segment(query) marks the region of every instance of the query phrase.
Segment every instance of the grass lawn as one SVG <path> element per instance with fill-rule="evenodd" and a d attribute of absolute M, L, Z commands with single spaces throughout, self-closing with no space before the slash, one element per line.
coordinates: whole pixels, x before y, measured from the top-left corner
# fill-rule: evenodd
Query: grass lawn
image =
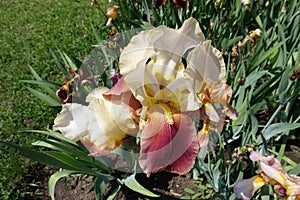
<path fill-rule="evenodd" d="M 91 6 L 88 0 L 75 1 L 67 0 L 60 1 L 46 0 L 42 1 L 36 0 L 25 0 L 23 1 L 13 0 L 11 1 L 0 1 L 0 80 L 0 140 L 23 145 L 29 144 L 31 141 L 22 134 L 15 134 L 19 131 L 27 129 L 45 129 L 53 121 L 56 111 L 50 108 L 41 102 L 28 91 L 26 87 L 29 86 L 19 81 L 26 79 L 33 79 L 29 69 L 28 65 L 32 66 L 39 74 L 42 78 L 59 83 L 61 83 L 59 72 L 50 53 L 51 48 L 55 53 L 58 47 L 71 57 L 81 59 L 92 50 L 92 46 L 96 41 L 92 33 L 91 24 L 98 30 L 104 32 L 105 20 L 99 12 Z M 6 199 L 16 184 L 26 172 L 28 168 L 32 163 L 28 160 L 7 152 L 0 151 L 1 156 L 0 169 L 0 199 Z M 86 39 L 82 36 L 86 34 Z"/>

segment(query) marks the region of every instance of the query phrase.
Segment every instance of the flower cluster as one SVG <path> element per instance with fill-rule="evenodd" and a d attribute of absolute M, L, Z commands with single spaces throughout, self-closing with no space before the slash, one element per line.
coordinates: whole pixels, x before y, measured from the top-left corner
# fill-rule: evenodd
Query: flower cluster
<path fill-rule="evenodd" d="M 269 156 L 265 157 L 254 151 L 251 151 L 250 158 L 252 161 L 259 162 L 261 169 L 256 171 L 257 175 L 249 179 L 244 179 L 237 183 L 234 187 L 234 191 L 237 197 L 244 200 L 250 200 L 256 191 L 260 188 L 266 184 L 270 184 L 274 186 L 274 190 L 277 197 L 280 199 L 296 200 L 300 199 L 300 177 L 293 175 L 289 175 L 284 171 L 282 166 L 278 160 L 273 157 L 275 156 Z"/>
<path fill-rule="evenodd" d="M 132 38 L 129 43 L 121 52 L 119 63 L 121 77 L 111 89 L 104 87 L 97 88 L 87 96 L 88 105 L 84 105 L 73 103 L 64 104 L 61 112 L 54 121 L 54 129 L 60 131 L 68 138 L 74 141 L 80 140 L 91 152 L 90 156 L 101 156 L 106 155 L 122 145 L 125 138 L 131 136 L 138 137 L 139 145 L 139 156 L 138 161 L 141 168 L 147 175 L 163 170 L 180 174 L 187 173 L 194 165 L 199 149 L 208 143 L 208 133 L 215 132 L 220 133 L 227 119 L 235 119 L 237 115 L 236 111 L 229 104 L 233 90 L 225 83 L 225 65 L 221 52 L 211 46 L 211 42 L 206 40 L 196 19 L 190 18 L 185 21 L 180 29 L 173 29 L 163 26 L 141 32 Z M 198 131 L 195 121 L 203 121 L 203 129 Z"/>

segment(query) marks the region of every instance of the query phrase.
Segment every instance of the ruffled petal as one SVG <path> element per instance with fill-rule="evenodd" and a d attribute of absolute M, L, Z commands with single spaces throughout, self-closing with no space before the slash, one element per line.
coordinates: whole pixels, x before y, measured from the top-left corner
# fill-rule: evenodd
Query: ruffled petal
<path fill-rule="evenodd" d="M 156 78 L 157 75 L 161 85 L 165 85 L 176 78 L 178 71 L 183 71 L 183 66 L 181 63 L 181 59 L 187 50 L 195 46 L 205 39 L 197 21 L 192 18 L 185 21 L 180 29 L 173 29 L 163 26 L 158 27 L 153 29 L 144 31 L 133 37 L 128 45 L 124 49 L 121 54 L 119 63 L 121 74 L 124 75 L 137 68 L 140 64 L 145 65 L 152 61 L 151 72 Z"/>
<path fill-rule="evenodd" d="M 72 140 L 73 141 L 77 141 L 82 137 L 88 133 L 87 130 L 88 123 L 89 121 L 93 116 L 87 106 L 86 106 L 79 104 L 74 103 L 72 104 L 66 104 L 62 106 L 62 110 L 57 116 L 54 121 L 53 131 L 59 130 L 66 137 Z"/>
<path fill-rule="evenodd" d="M 131 39 L 128 45 L 122 50 L 119 61 L 120 73 L 123 75 L 125 75 L 131 71 L 137 68 L 138 64 L 141 63 L 146 64 L 149 58 L 155 56 L 155 52 L 153 44 L 153 41 L 160 37 L 163 33 L 160 29 L 156 28 L 140 32 L 139 34 L 131 38 Z"/>
<path fill-rule="evenodd" d="M 161 105 L 155 105 L 150 108 L 149 113 L 148 121 L 141 135 L 141 148 L 139 160 L 140 165 L 144 172 L 149 176 L 150 174 L 164 169 L 171 172 L 182 174 L 187 173 L 193 166 L 198 152 L 198 148 L 195 127 L 191 119 L 186 116 L 178 114 L 173 116 L 171 120 L 169 114 Z M 174 119 L 173 123 L 170 122 Z"/>
<path fill-rule="evenodd" d="M 245 200 L 250 200 L 253 196 L 256 191 L 260 188 L 265 185 L 264 179 L 260 176 L 258 175 L 249 179 L 245 179 L 238 182 L 234 187 L 234 192 L 236 196 L 240 199 Z"/>
<path fill-rule="evenodd" d="M 211 41 L 204 41 L 193 49 L 188 56 L 187 60 L 188 66 L 185 72 L 185 77 L 189 80 L 190 84 L 194 86 L 196 93 L 202 92 L 203 88 L 203 82 L 219 82 L 225 78 L 226 71 L 225 64 L 221 52 L 211 46 Z"/>
<path fill-rule="evenodd" d="M 158 39 L 154 41 L 154 46 L 157 53 L 156 55 L 155 64 L 153 67 L 153 74 L 157 74 L 161 75 L 161 81 L 162 85 L 167 85 L 171 81 L 178 77 L 179 72 L 183 72 L 184 68 L 181 60 L 185 53 L 190 49 L 197 45 L 201 42 L 205 40 L 205 38 L 201 30 L 197 21 L 193 18 L 188 18 L 190 19 L 185 20 L 181 28 L 176 30 L 177 29 L 173 29 L 166 27 L 161 27 L 163 34 Z"/>
<path fill-rule="evenodd" d="M 279 183 L 285 188 L 287 189 L 287 178 L 285 174 L 277 170 L 263 162 L 260 162 L 261 166 L 261 168 L 266 175 L 270 178 L 275 180 Z"/>
<path fill-rule="evenodd" d="M 176 114 L 175 113 L 174 118 L 175 123 L 178 128 L 176 135 L 172 142 L 173 142 L 175 147 L 175 151 L 174 153 L 176 156 L 182 154 L 180 153 L 184 152 L 178 159 L 167 167 L 166 170 L 172 173 L 183 174 L 185 174 L 189 172 L 193 167 L 195 163 L 195 160 L 198 154 L 199 148 L 199 146 L 196 135 L 196 130 L 193 123 L 191 119 L 184 115 L 180 114 Z"/>
<path fill-rule="evenodd" d="M 132 134 L 138 132 L 138 125 L 134 121 L 128 109 L 128 106 L 122 104 L 122 102 L 115 102 L 109 101 L 104 98 L 102 94 L 108 91 L 108 88 L 101 87 L 96 89 L 88 95 L 87 99 L 90 103 L 89 108 L 93 114 L 93 120 L 89 120 L 88 129 L 89 133 L 84 139 L 94 144 L 101 149 L 107 149 L 111 150 L 119 146 L 122 139 L 126 137 L 127 134 Z"/>

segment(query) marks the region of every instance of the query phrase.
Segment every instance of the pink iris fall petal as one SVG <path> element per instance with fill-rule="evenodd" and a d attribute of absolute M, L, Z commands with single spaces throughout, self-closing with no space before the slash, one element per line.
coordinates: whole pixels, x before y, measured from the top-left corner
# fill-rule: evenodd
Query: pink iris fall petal
<path fill-rule="evenodd" d="M 140 165 L 143 170 L 148 176 L 152 173 L 157 172 L 161 170 L 165 170 L 173 173 L 184 174 L 190 171 L 194 164 L 199 149 L 196 134 L 195 126 L 190 118 L 181 114 L 175 114 L 171 116 L 167 116 L 171 113 L 167 113 L 165 109 L 160 105 L 155 105 L 149 109 L 148 121 L 141 135 L 141 148 L 139 160 Z M 170 117 L 174 118 L 170 119 Z"/>

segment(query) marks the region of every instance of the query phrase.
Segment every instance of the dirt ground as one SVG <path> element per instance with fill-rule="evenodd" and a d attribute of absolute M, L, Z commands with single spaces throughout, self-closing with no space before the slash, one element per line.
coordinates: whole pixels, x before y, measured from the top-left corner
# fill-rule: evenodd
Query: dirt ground
<path fill-rule="evenodd" d="M 199 189 L 192 178 L 191 174 L 183 175 L 176 175 L 164 172 L 153 174 L 148 178 L 143 174 L 138 174 L 137 177 L 138 182 L 146 188 L 162 196 L 159 198 L 150 198 L 135 192 L 124 186 L 123 185 L 114 199 L 119 200 L 149 200 L 153 199 L 170 200 L 180 199 L 180 197 L 187 195 L 183 188 L 189 188 L 195 191 L 199 191 Z M 40 164 L 35 164 L 28 171 L 22 181 L 15 187 L 15 192 L 21 191 L 22 196 L 17 198 L 17 199 L 32 200 L 49 200 L 51 199 L 48 194 L 48 181 L 51 175 L 57 171 L 58 169 Z M 55 189 L 55 194 L 56 200 L 95 200 L 94 182 L 94 178 L 90 176 L 72 176 L 70 177 L 59 180 Z M 300 149 L 299 144 L 289 146 L 295 148 L 285 152 L 285 155 L 297 163 L 300 163 L 299 153 Z M 107 186 L 104 195 L 104 200 L 108 197 L 107 193 L 116 183 L 112 181 Z M 10 199 L 16 199 L 13 193 Z"/>
<path fill-rule="evenodd" d="M 158 199 L 166 200 L 175 200 L 186 194 L 183 188 L 190 188 L 197 191 L 197 187 L 190 174 L 180 176 L 165 172 L 162 172 L 152 175 L 148 178 L 143 174 L 137 175 L 137 180 L 146 188 L 162 196 Z M 48 180 L 51 175 L 59 169 L 39 164 L 35 164 L 21 183 L 17 186 L 16 190 L 18 189 L 27 188 L 25 193 L 22 195 L 21 199 L 40 200 L 49 200 L 51 199 L 48 194 Z M 96 200 L 94 189 L 94 178 L 91 176 L 72 176 L 70 177 L 59 180 L 55 189 L 55 196 L 56 200 Z M 114 199 L 121 200 L 147 200 L 156 199 L 158 198 L 150 198 L 135 192 L 124 186 L 123 185 Z M 113 181 L 107 185 L 106 192 L 104 195 L 104 199 L 108 197 L 107 193 L 111 187 L 117 184 Z"/>

